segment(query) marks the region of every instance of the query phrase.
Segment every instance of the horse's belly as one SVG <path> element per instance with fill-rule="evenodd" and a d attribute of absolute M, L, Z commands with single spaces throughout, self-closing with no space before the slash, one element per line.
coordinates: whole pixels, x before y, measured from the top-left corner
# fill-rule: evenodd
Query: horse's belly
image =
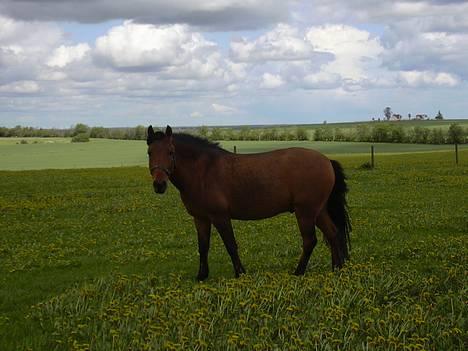
<path fill-rule="evenodd" d="M 250 200 L 232 207 L 230 213 L 231 218 L 235 219 L 244 220 L 252 220 L 269 218 L 284 212 L 294 212 L 293 206 L 289 201 L 285 200 L 281 201 L 269 199 L 250 199 Z"/>

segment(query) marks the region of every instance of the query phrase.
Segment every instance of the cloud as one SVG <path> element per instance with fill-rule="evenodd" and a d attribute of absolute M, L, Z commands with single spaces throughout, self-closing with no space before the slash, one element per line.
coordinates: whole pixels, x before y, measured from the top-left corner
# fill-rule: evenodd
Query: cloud
<path fill-rule="evenodd" d="M 213 103 L 211 106 L 214 112 L 224 114 L 229 114 L 234 113 L 239 111 L 236 108 L 229 106 L 216 103 Z"/>
<path fill-rule="evenodd" d="M 200 112 L 196 111 L 192 112 L 192 114 L 191 112 L 190 117 L 197 119 L 203 117 L 203 116 Z"/>
<path fill-rule="evenodd" d="M 356 80 L 367 78 L 367 72 L 370 66 L 379 66 L 379 55 L 383 52 L 383 48 L 380 43 L 378 38 L 372 36 L 368 31 L 362 30 L 346 25 L 324 25 L 310 28 L 306 34 L 306 38 L 316 50 L 328 52 L 334 55 L 334 60 L 326 64 L 322 69 L 325 72 L 332 74 L 337 74 L 345 79 Z"/>
<path fill-rule="evenodd" d="M 71 21 L 83 23 L 98 23 L 118 19 L 132 19 L 141 23 L 158 24 L 186 24 L 212 30 L 240 30 L 261 28 L 287 19 L 289 0 L 249 0 L 245 1 L 233 0 L 201 0 L 197 1 L 181 0 L 164 1 L 160 0 L 137 0 L 133 1 L 123 0 L 110 0 L 81 1 L 78 6 L 72 4 L 75 0 L 53 1 L 27 0 L 23 1 L 9 0 L 3 0 L 0 4 L 0 13 L 16 19 L 31 21 L 35 20 L 44 21 Z"/>
<path fill-rule="evenodd" d="M 262 77 L 262 80 L 260 84 L 261 87 L 267 89 L 274 89 L 279 87 L 283 85 L 284 83 L 283 78 L 282 80 L 281 76 L 269 73 L 264 73 Z"/>
<path fill-rule="evenodd" d="M 400 79 L 410 87 L 438 86 L 454 87 L 459 84 L 459 79 L 451 74 L 443 72 L 438 73 L 427 71 L 403 71 L 399 73 Z"/>
<path fill-rule="evenodd" d="M 86 43 L 81 43 L 74 46 L 68 46 L 62 45 L 56 49 L 54 51 L 51 57 L 47 60 L 47 65 L 53 67 L 58 67 L 62 68 L 69 64 L 81 60 L 90 50 L 90 46 Z"/>
<path fill-rule="evenodd" d="M 34 81 L 17 81 L 19 82 L 9 83 L 11 84 L 0 85 L 0 93 L 17 94 L 31 94 L 36 93 L 40 91 L 40 88 L 38 83 Z"/>
<path fill-rule="evenodd" d="M 285 61 L 307 60 L 323 58 L 321 52 L 317 52 L 305 39 L 300 33 L 298 29 L 292 26 L 285 24 L 278 24 L 274 29 L 258 37 L 257 39 L 250 41 L 244 38 L 239 39 L 231 42 L 230 47 L 231 56 L 235 61 L 246 62 Z"/>

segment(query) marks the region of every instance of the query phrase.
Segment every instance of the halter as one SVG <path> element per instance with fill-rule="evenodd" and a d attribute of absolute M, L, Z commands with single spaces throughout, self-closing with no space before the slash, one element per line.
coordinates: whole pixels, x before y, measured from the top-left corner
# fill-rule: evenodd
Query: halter
<path fill-rule="evenodd" d="M 150 168 L 150 174 L 152 174 L 154 170 L 159 169 L 165 173 L 169 178 L 174 171 L 176 166 L 176 164 L 175 153 L 173 153 L 171 157 L 172 163 L 171 170 L 163 166 L 159 165 L 155 165 Z"/>

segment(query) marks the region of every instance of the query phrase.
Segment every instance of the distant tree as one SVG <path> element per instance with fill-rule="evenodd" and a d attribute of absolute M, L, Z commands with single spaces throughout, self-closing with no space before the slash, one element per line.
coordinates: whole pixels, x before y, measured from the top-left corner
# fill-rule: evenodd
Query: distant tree
<path fill-rule="evenodd" d="M 302 127 L 298 127 L 295 132 L 296 139 L 301 141 L 308 140 L 308 136 L 307 131 L 306 129 Z"/>
<path fill-rule="evenodd" d="M 429 142 L 432 144 L 444 144 L 445 142 L 445 136 L 443 130 L 440 128 L 433 128 L 430 133 L 429 138 Z"/>
<path fill-rule="evenodd" d="M 440 113 L 440 109 L 435 117 L 436 120 L 443 120 L 444 118 L 441 112 Z"/>
<path fill-rule="evenodd" d="M 205 138 L 209 137 L 208 136 L 208 128 L 205 126 L 200 126 L 197 131 L 197 134 L 202 137 Z"/>
<path fill-rule="evenodd" d="M 371 134 L 369 126 L 365 124 L 359 124 L 356 126 L 355 135 L 355 139 L 356 141 L 365 142 L 371 141 Z"/>
<path fill-rule="evenodd" d="M 413 137 L 411 141 L 414 143 L 420 143 L 424 144 L 428 143 L 429 139 L 430 131 L 428 128 L 424 128 L 419 126 L 417 126 L 413 128 Z"/>
<path fill-rule="evenodd" d="M 135 127 L 135 139 L 138 140 L 145 140 L 146 138 L 146 130 L 145 126 L 141 125 L 139 125 Z"/>
<path fill-rule="evenodd" d="M 250 140 L 250 129 L 248 127 L 244 126 L 245 127 L 241 127 L 241 128 L 238 135 L 240 141 L 241 140 Z"/>
<path fill-rule="evenodd" d="M 71 142 L 89 142 L 89 134 L 85 133 L 81 133 L 76 135 L 72 138 Z"/>
<path fill-rule="evenodd" d="M 456 144 L 460 144 L 464 143 L 465 138 L 463 129 L 460 125 L 456 123 L 452 123 L 449 127 L 448 132 L 448 142 L 453 144 L 458 143 Z"/>
<path fill-rule="evenodd" d="M 279 139 L 278 135 L 278 131 L 274 128 L 268 128 L 270 129 L 266 129 L 262 134 L 262 139 L 265 140 L 277 140 Z"/>
<path fill-rule="evenodd" d="M 335 128 L 334 131 L 334 141 L 346 141 L 346 136 L 344 132 L 341 128 Z"/>
<path fill-rule="evenodd" d="M 371 133 L 372 137 L 372 141 L 377 142 L 386 142 L 390 141 L 390 127 L 384 124 L 384 125 L 373 126 Z"/>
<path fill-rule="evenodd" d="M 103 127 L 92 127 L 90 131 L 90 137 L 93 138 L 105 138 L 107 133 L 106 134 L 106 129 Z"/>
<path fill-rule="evenodd" d="M 223 131 L 219 128 L 213 128 L 211 131 L 210 139 L 213 140 L 223 140 Z"/>
<path fill-rule="evenodd" d="M 314 130 L 314 140 L 319 141 L 333 141 L 333 139 L 334 137 L 332 128 L 323 127 L 319 127 Z"/>
<path fill-rule="evenodd" d="M 408 113 L 408 119 L 411 120 L 411 113 Z"/>
<path fill-rule="evenodd" d="M 89 133 L 90 129 L 86 124 L 78 123 L 73 128 L 72 136 L 75 136 L 79 134 L 85 133 Z"/>
<path fill-rule="evenodd" d="M 393 126 L 391 129 L 390 134 L 390 138 L 391 142 L 397 143 L 401 143 L 405 141 L 406 135 L 405 131 L 402 126 Z"/>
<path fill-rule="evenodd" d="M 393 113 L 392 112 L 391 107 L 387 107 L 383 110 L 385 118 L 388 120 L 390 120 L 391 117 Z"/>

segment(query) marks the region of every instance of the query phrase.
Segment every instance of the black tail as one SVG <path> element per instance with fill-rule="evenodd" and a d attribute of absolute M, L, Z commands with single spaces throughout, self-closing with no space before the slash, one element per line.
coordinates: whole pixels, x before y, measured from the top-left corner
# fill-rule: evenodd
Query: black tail
<path fill-rule="evenodd" d="M 349 191 L 346 183 L 346 177 L 340 163 L 334 160 L 330 160 L 334 169 L 335 177 L 335 184 L 328 200 L 327 207 L 328 212 L 333 222 L 337 228 L 337 235 L 339 246 L 340 247 L 343 261 L 349 258 L 349 251 L 351 250 L 350 239 L 350 233 L 352 229 L 350 220 L 346 198 L 346 193 Z"/>

